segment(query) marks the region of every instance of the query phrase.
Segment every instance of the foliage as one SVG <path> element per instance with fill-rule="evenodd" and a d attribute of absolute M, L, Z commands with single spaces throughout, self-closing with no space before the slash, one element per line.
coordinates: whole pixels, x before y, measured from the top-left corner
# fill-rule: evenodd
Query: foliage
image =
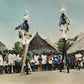
<path fill-rule="evenodd" d="M 24 54 L 21 55 L 22 59 L 24 58 Z"/>
<path fill-rule="evenodd" d="M 61 39 L 63 38 L 59 39 L 57 43 L 56 42 L 57 46 L 57 49 L 62 52 L 63 50 L 63 39 Z"/>
<path fill-rule="evenodd" d="M 4 61 L 8 62 L 8 53 L 5 53 Z"/>
<path fill-rule="evenodd" d="M 14 45 L 14 46 L 13 50 L 20 53 L 22 51 L 22 47 L 20 46 L 20 42 L 17 41 Z"/>
<path fill-rule="evenodd" d="M 31 62 L 31 58 L 33 58 L 29 55 L 27 55 L 27 59 L 30 63 Z"/>
<path fill-rule="evenodd" d="M 23 60 L 20 60 L 20 66 L 22 66 Z"/>
<path fill-rule="evenodd" d="M 79 37 L 77 36 L 73 38 L 69 38 L 66 43 L 66 50 L 67 50 L 73 45 L 74 41 L 77 41 L 75 40 Z M 63 47 L 64 43 L 63 45 L 63 39 L 61 38 L 57 41 L 56 46 L 57 44 L 57 49 L 61 52 L 63 52 Z"/>
<path fill-rule="evenodd" d="M 64 68 L 66 68 L 66 57 L 64 55 Z"/>

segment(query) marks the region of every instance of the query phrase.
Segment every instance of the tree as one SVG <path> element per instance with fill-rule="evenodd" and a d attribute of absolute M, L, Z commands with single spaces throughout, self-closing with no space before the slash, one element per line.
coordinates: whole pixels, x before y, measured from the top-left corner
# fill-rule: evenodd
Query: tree
<path fill-rule="evenodd" d="M 5 53 L 4 61 L 8 62 L 8 53 Z"/>
<path fill-rule="evenodd" d="M 66 50 L 67 50 L 71 47 L 78 37 L 79 36 L 77 36 L 73 38 L 69 38 L 66 43 Z M 57 49 L 61 52 L 63 52 L 63 38 L 61 38 L 57 41 L 56 46 L 57 44 Z"/>
<path fill-rule="evenodd" d="M 17 41 L 14 45 L 14 46 L 13 50 L 20 53 L 23 49 L 22 48 L 20 45 L 20 42 Z"/>
<path fill-rule="evenodd" d="M 63 39 L 61 38 L 57 41 L 56 46 L 57 44 L 57 48 L 61 53 L 63 50 Z"/>

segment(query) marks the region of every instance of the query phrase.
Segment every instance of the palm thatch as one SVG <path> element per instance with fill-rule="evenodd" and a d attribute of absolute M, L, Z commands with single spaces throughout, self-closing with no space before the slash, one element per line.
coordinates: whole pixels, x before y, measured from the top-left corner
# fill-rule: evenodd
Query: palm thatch
<path fill-rule="evenodd" d="M 84 50 L 84 33 L 80 33 L 77 39 L 69 49 L 69 50 L 66 52 L 71 53 L 75 52 L 79 50 Z"/>
<path fill-rule="evenodd" d="M 52 52 L 59 53 L 54 47 L 45 40 L 39 36 L 38 31 L 35 36 L 33 38 L 30 43 L 29 50 L 29 51 L 33 53 L 33 52 L 41 54 L 41 53 L 46 52 Z"/>
<path fill-rule="evenodd" d="M 3 51 L 7 49 L 5 45 L 0 41 L 0 50 Z"/>

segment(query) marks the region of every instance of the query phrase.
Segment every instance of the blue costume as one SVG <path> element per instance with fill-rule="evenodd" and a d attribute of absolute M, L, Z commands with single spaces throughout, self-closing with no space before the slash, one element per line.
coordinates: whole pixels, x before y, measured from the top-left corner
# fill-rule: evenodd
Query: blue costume
<path fill-rule="evenodd" d="M 60 60 L 59 54 L 56 55 L 58 61 L 59 60 Z"/>
<path fill-rule="evenodd" d="M 71 64 L 71 60 L 69 55 L 67 59 L 69 64 L 70 62 Z"/>
<path fill-rule="evenodd" d="M 28 24 L 24 22 L 23 23 L 16 27 L 15 30 L 20 29 L 20 28 L 28 32 L 29 30 L 29 24 Z"/>
<path fill-rule="evenodd" d="M 66 17 L 65 13 L 64 15 L 64 19 L 65 19 L 67 24 L 70 25 L 70 19 L 69 21 L 68 17 Z M 62 16 L 61 14 L 59 21 L 59 26 L 61 26 Z"/>

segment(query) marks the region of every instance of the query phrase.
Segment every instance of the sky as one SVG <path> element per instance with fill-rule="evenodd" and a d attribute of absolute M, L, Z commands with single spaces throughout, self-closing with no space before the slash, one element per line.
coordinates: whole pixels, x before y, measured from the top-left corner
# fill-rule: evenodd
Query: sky
<path fill-rule="evenodd" d="M 59 30 L 59 25 L 58 27 L 59 19 L 59 18 L 61 14 L 60 10 L 63 5 L 66 9 L 66 15 L 69 17 L 71 24 L 69 27 L 69 31 L 67 33 L 69 38 L 71 38 L 76 37 L 74 36 L 81 34 L 79 33 L 84 32 L 84 0 L 0 0 L 0 41 L 4 43 L 8 49 L 12 49 L 14 47 L 14 43 L 17 41 L 21 41 L 20 40 L 18 37 L 18 31 L 15 31 L 15 26 L 16 28 L 19 24 L 23 23 L 24 14 L 24 10 L 28 10 L 29 16 L 29 21 L 30 29 L 29 31 L 32 35 L 33 38 L 37 31 L 41 37 L 45 39 L 50 38 L 48 39 L 52 41 L 50 42 L 54 42 L 56 43 L 61 37 L 62 39 L 62 35 L 60 31 Z"/>

